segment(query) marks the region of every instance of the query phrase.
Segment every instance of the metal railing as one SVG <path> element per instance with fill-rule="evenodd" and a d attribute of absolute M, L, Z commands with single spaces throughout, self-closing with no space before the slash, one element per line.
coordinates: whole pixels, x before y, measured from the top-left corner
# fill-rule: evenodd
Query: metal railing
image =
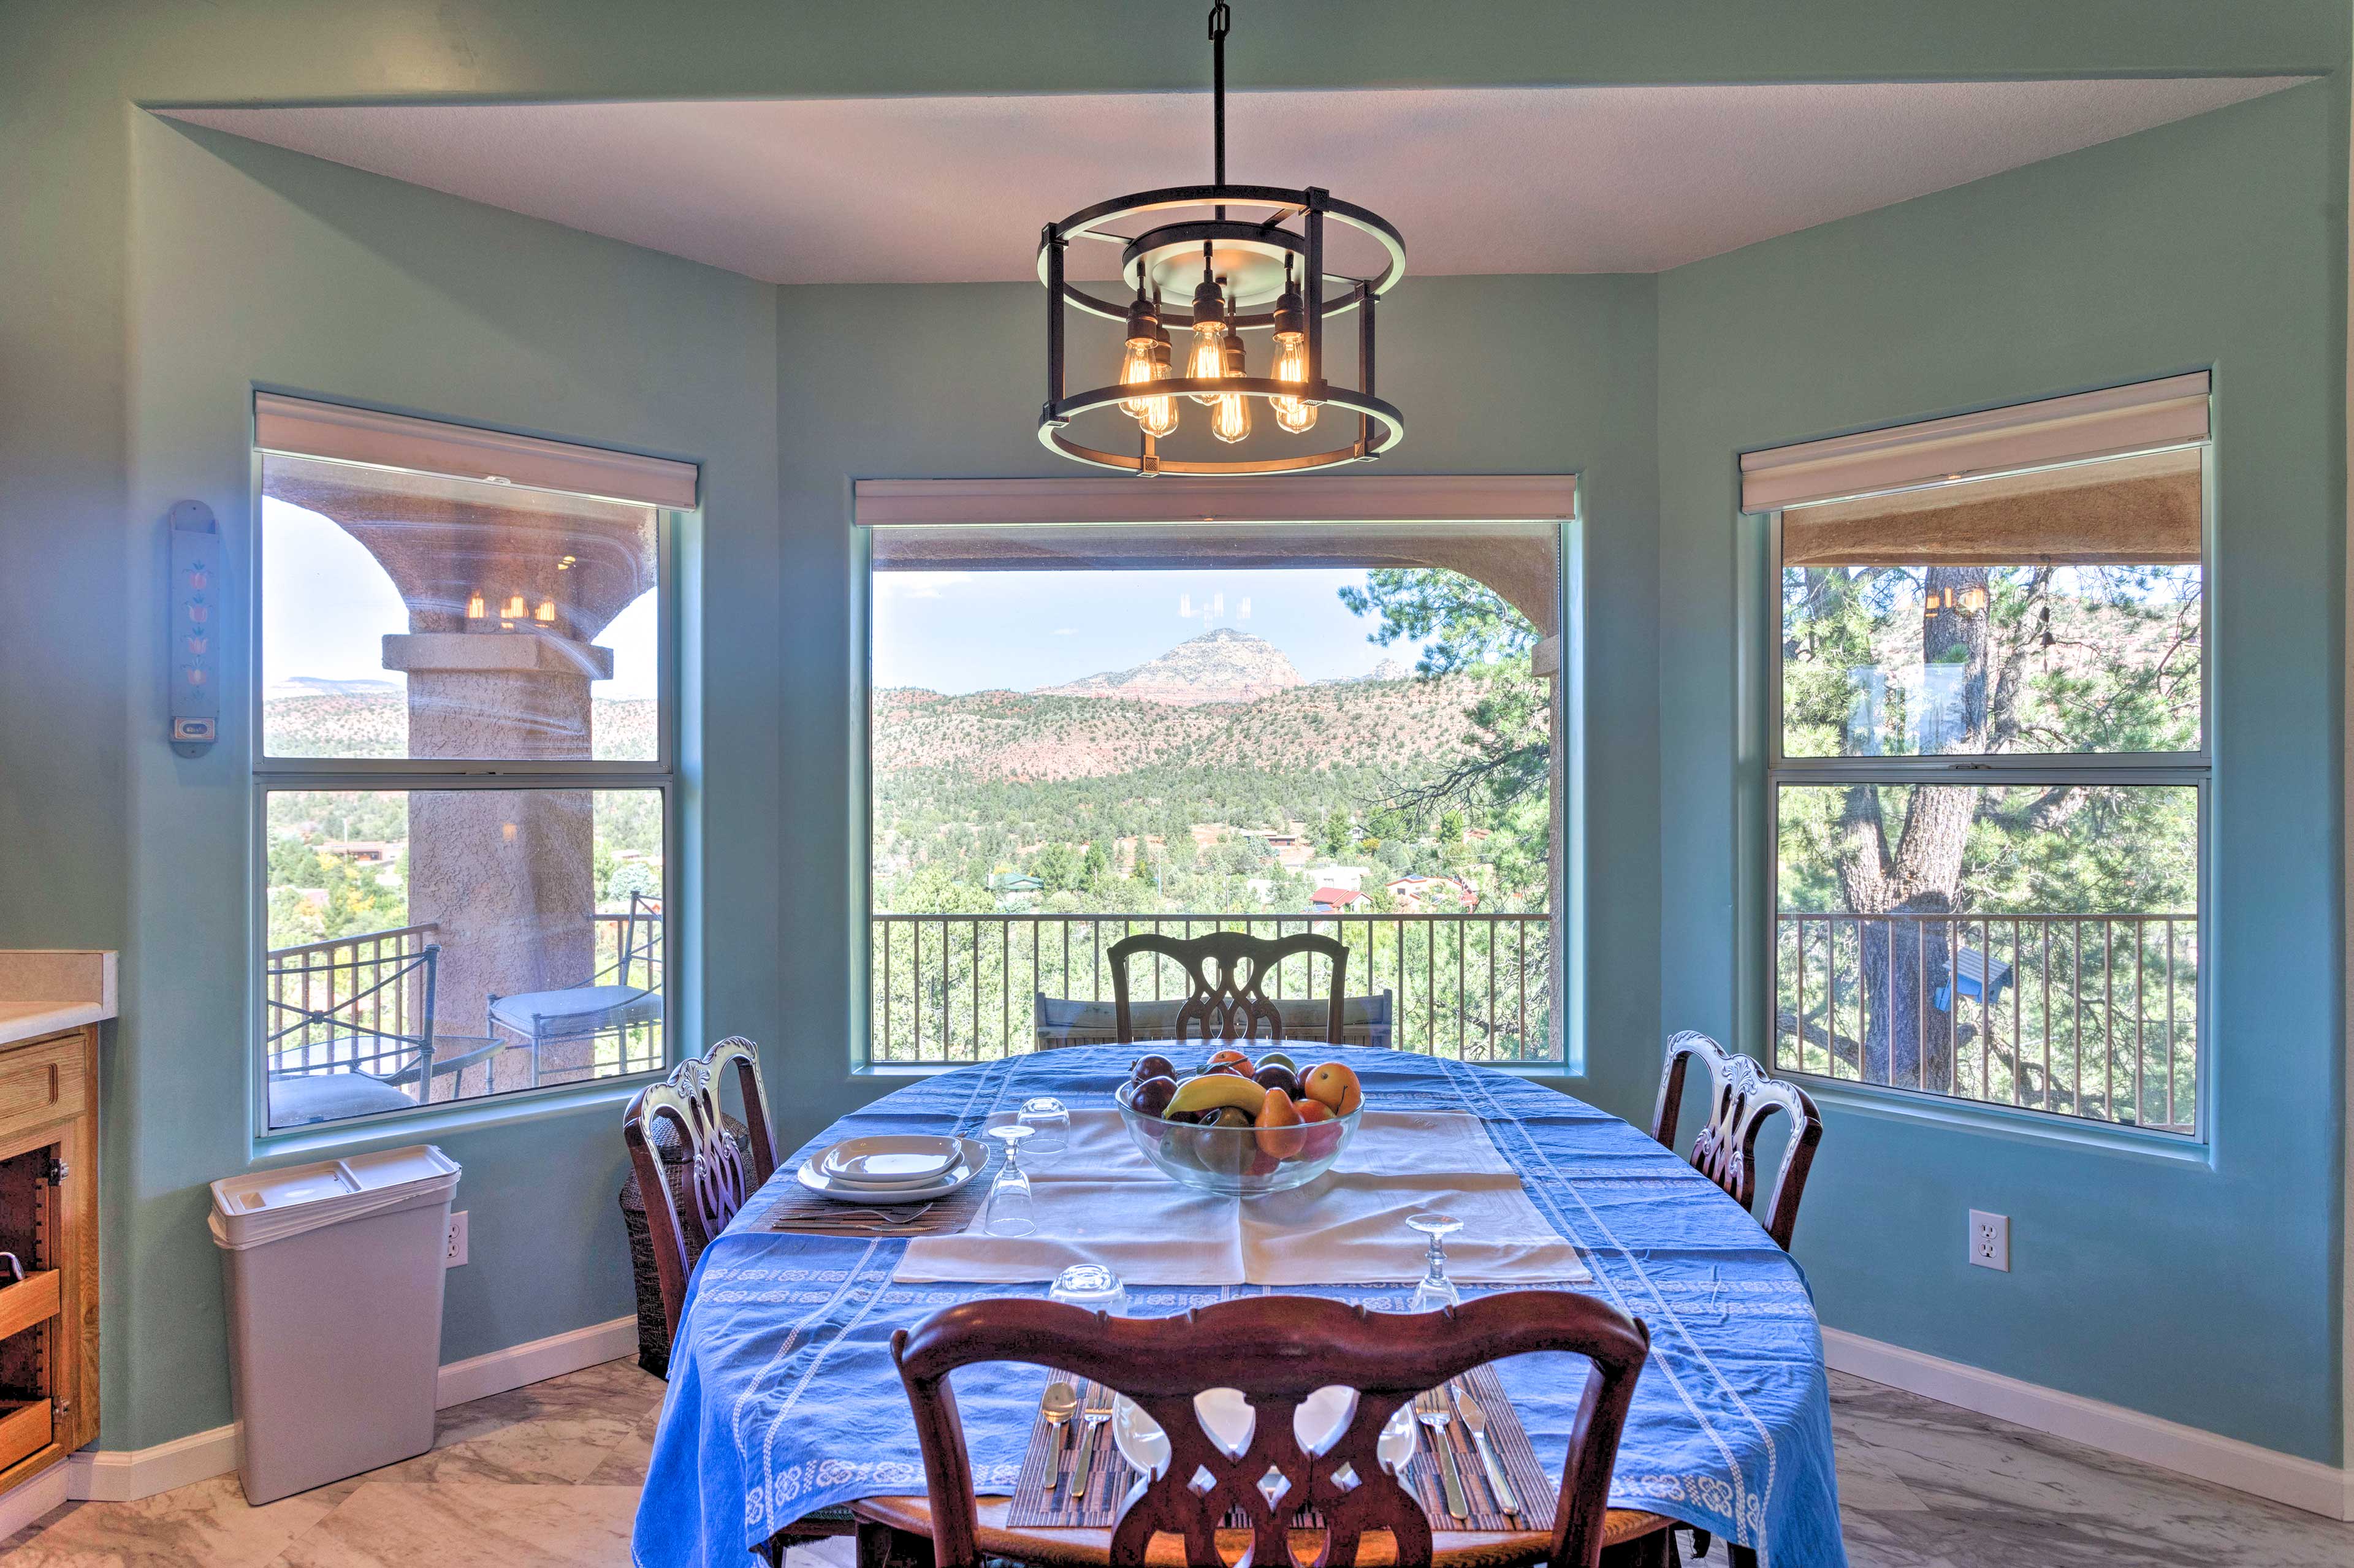
<path fill-rule="evenodd" d="M 1224 929 L 1272 938 L 1310 930 L 1340 938 L 1351 950 L 1343 987 L 1352 997 L 1392 992 L 1391 1043 L 1399 1049 L 1476 1061 L 1558 1062 L 1553 1023 L 1552 919 L 1545 914 L 1458 913 L 1288 916 L 1006 914 L 879 914 L 870 916 L 870 1052 L 875 1062 L 940 1065 L 991 1059 L 1039 1047 L 1033 1008 L 1036 996 L 1107 1002 L 1113 997 L 1108 949 L 1127 935 L 1150 931 L 1187 938 Z M 1329 962 L 1294 959 L 1281 965 L 1267 990 L 1278 999 L 1329 996 Z M 1149 972 L 1140 959 L 1130 973 L 1132 998 L 1182 999 L 1186 986 L 1174 961 L 1156 958 Z"/>
<path fill-rule="evenodd" d="M 266 1069 L 276 1073 L 345 1070 L 376 1073 L 415 1072 L 421 1049 L 430 1042 L 438 924 L 425 923 L 270 950 L 264 965 L 264 1050 Z"/>
<path fill-rule="evenodd" d="M 2186 914 L 1782 914 L 1776 920 L 1775 1061 L 1778 1068 L 2188 1135 L 2197 1132 L 2200 1029 L 2197 916 Z"/>

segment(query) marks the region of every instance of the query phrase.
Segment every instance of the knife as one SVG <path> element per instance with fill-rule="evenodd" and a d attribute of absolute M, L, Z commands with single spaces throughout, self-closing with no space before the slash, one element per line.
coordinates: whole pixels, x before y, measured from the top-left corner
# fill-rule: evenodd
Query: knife
<path fill-rule="evenodd" d="M 1472 1438 L 1493 1497 L 1500 1510 L 1508 1516 L 1518 1518 L 1520 1510 L 1500 1460 L 1487 1435 L 1488 1421 L 1482 1408 L 1469 1394 L 1459 1379 L 1452 1386 L 1457 1409 Z"/>

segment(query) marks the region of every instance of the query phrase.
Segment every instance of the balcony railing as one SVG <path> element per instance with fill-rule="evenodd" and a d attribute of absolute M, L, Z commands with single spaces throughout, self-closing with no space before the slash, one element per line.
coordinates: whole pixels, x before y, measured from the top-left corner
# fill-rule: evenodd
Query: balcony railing
<path fill-rule="evenodd" d="M 268 1069 L 277 1073 L 339 1070 L 415 1075 L 419 1047 L 430 1041 L 438 926 L 429 922 L 270 950 L 265 969 L 264 1033 Z"/>
<path fill-rule="evenodd" d="M 2189 1135 L 2197 1128 L 2200 1032 L 2197 917 L 2187 914 L 2088 915 L 1785 914 L 1777 916 L 1776 1061 L 1778 1068 Z"/>
<path fill-rule="evenodd" d="M 1311 931 L 1341 938 L 1350 950 L 1343 988 L 1352 998 L 1388 998 L 1388 1043 L 1401 1049 L 1475 1061 L 1555 1062 L 1551 917 L 1543 914 L 1404 913 L 1383 915 L 1249 916 L 1023 914 L 875 915 L 870 923 L 871 1054 L 876 1062 L 941 1065 L 992 1059 L 1041 1047 L 1038 1000 L 1111 1002 L 1109 948 L 1128 935 L 1155 931 L 1178 938 L 1238 930 L 1267 938 Z M 1324 998 L 1330 995 L 1329 963 L 1294 959 L 1280 966 L 1267 990 L 1278 1000 Z M 1174 1001 L 1187 993 L 1182 972 L 1170 959 L 1132 966 L 1131 998 Z"/>

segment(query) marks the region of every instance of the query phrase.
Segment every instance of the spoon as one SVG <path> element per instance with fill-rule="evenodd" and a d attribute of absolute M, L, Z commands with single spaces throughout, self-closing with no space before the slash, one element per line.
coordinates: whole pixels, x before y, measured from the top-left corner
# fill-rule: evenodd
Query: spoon
<path fill-rule="evenodd" d="M 1078 1398 L 1070 1383 L 1058 1379 L 1050 1383 L 1044 1390 L 1040 1407 L 1041 1414 L 1055 1435 L 1055 1440 L 1056 1459 L 1055 1473 L 1047 1489 L 1046 1495 L 1049 1499 L 1063 1483 L 1061 1430 L 1078 1410 Z"/>

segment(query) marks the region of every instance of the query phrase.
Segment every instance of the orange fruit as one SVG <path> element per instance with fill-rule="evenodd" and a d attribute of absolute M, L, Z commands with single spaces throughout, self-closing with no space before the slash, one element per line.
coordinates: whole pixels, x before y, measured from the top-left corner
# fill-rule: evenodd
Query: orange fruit
<path fill-rule="evenodd" d="M 1356 1110 L 1362 1103 L 1362 1089 L 1356 1075 L 1347 1065 L 1335 1062 L 1328 1062 L 1312 1068 L 1302 1080 L 1303 1091 L 1309 1097 L 1327 1105 L 1336 1116 L 1346 1116 Z"/>

